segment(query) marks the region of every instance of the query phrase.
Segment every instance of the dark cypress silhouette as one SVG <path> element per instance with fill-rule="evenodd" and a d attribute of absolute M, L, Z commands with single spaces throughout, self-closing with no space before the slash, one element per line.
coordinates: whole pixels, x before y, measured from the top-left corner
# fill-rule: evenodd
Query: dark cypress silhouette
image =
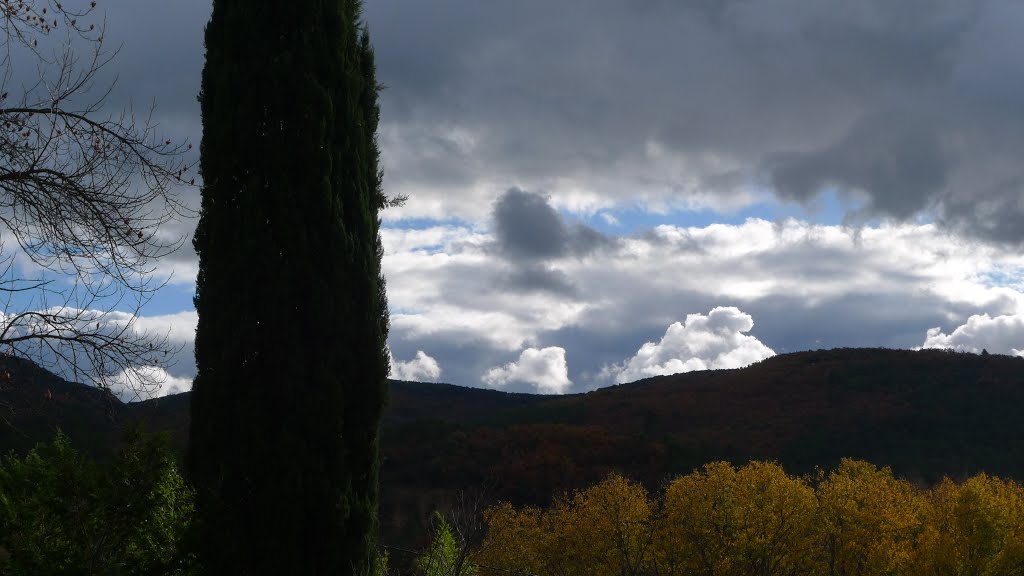
<path fill-rule="evenodd" d="M 201 150 L 202 212 L 193 243 L 201 259 L 195 299 L 199 320 L 195 343 L 198 374 L 194 382 L 188 467 L 202 520 L 195 542 L 209 574 L 352 574 L 366 571 L 376 531 L 379 423 L 387 392 L 386 305 L 380 267 L 379 210 L 389 202 L 382 194 L 376 133 L 379 114 L 372 50 L 355 0 L 311 0 L 297 4 L 272 0 L 216 0 L 206 32 L 206 58 L 200 96 L 204 131 Z"/>

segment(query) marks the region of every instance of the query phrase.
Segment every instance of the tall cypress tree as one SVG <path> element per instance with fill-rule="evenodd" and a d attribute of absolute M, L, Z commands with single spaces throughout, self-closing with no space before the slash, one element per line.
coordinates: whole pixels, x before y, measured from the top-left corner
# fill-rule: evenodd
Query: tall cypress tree
<path fill-rule="evenodd" d="M 195 347 L 198 373 L 194 382 L 188 470 L 195 486 L 201 521 L 197 544 L 209 574 L 352 574 L 366 571 L 376 529 L 379 421 L 386 399 L 386 305 L 380 267 L 379 209 L 383 207 L 376 132 L 379 114 L 372 48 L 365 30 L 360 28 L 358 0 L 216 0 L 206 32 L 206 58 L 200 95 L 203 124 L 200 168 L 203 179 L 201 217 L 193 241 L 200 258 L 195 303 L 199 318 Z"/>

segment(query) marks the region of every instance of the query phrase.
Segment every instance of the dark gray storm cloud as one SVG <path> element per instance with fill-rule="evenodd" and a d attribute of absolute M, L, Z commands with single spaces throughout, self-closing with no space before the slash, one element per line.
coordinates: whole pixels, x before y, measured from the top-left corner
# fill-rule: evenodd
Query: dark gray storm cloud
<path fill-rule="evenodd" d="M 1017 41 L 1024 26 L 1024 5 L 1014 1 L 769 0 L 721 2 L 700 1 L 525 0 L 495 4 L 458 0 L 424 3 L 383 0 L 367 4 L 367 14 L 376 42 L 380 77 L 389 87 L 382 96 L 385 121 L 394 131 L 392 154 L 404 161 L 386 176 L 395 187 L 430 182 L 432 165 L 456 167 L 444 174 L 444 190 L 505 179 L 543 187 L 557 197 L 567 191 L 544 183 L 565 179 L 618 205 L 703 195 L 726 199 L 763 184 L 784 198 L 810 202 L 825 189 L 862 197 L 867 216 L 916 217 L 923 212 L 951 227 L 988 239 L 1018 243 L 1024 239 L 1020 159 L 1024 154 L 1024 54 Z M 466 147 L 423 149 L 427 134 L 450 133 L 456 128 L 470 137 Z M 452 206 L 465 199 L 451 191 Z"/>
<path fill-rule="evenodd" d="M 577 286 L 567 274 L 560 270 L 543 264 L 526 264 L 518 266 L 500 278 L 500 289 L 518 292 L 543 291 L 558 294 L 569 297 L 577 296 L 579 292 Z"/>
<path fill-rule="evenodd" d="M 543 196 L 513 188 L 507 191 L 495 204 L 493 213 L 496 237 L 499 243 L 501 251 L 512 256 L 530 259 L 562 256 L 566 252 L 568 241 L 568 232 L 560 216 L 549 204 L 547 199 Z"/>
<path fill-rule="evenodd" d="M 810 202 L 825 189 L 860 197 L 866 216 L 916 217 L 923 211 L 946 227 L 1012 245 L 1024 241 L 1024 171 L 1018 164 L 1024 153 L 1024 54 L 1017 41 L 1024 26 L 1024 5 L 1014 0 L 903 0 L 755 0 L 521 0 L 514 2 L 372 0 L 364 7 L 375 45 L 379 77 L 387 87 L 382 94 L 385 184 L 433 216 L 459 215 L 512 182 L 559 197 L 582 190 L 608 205 L 718 199 L 727 204 L 753 189 L 769 189 L 784 198 Z M 119 80 L 108 101 L 114 111 L 130 104 L 141 114 L 155 101 L 160 133 L 199 142 L 200 127 L 197 101 L 203 52 L 201 32 L 210 12 L 210 1 L 102 0 L 98 17 L 106 19 L 108 48 L 120 49 L 105 78 Z"/>
<path fill-rule="evenodd" d="M 568 275 L 549 264 L 550 260 L 565 257 L 583 257 L 604 248 L 613 248 L 617 241 L 581 223 L 569 224 L 550 204 L 547 196 L 512 188 L 499 197 L 493 207 L 492 217 L 494 228 L 495 250 L 509 262 L 510 268 L 497 281 L 502 289 L 518 291 L 544 291 L 571 296 L 577 293 L 576 286 Z"/>
<path fill-rule="evenodd" d="M 132 105 L 140 111 L 148 111 L 151 105 L 155 105 L 154 114 L 162 129 L 177 136 L 190 137 L 197 143 L 200 132 L 200 124 L 198 99 L 204 54 L 203 31 L 212 7 L 210 0 L 176 0 L 172 3 L 153 0 L 97 0 L 97 19 L 106 23 L 107 49 L 118 52 L 107 68 L 117 79 L 115 91 L 109 99 L 112 106 Z"/>
<path fill-rule="evenodd" d="M 841 141 L 822 149 L 780 155 L 766 167 L 772 176 L 772 185 L 781 196 L 809 203 L 819 194 L 831 188 L 865 194 L 869 202 L 865 209 L 873 214 L 888 215 L 903 219 L 909 218 L 927 205 L 946 184 L 946 174 L 951 168 L 952 154 L 938 132 L 925 120 L 912 121 L 900 114 L 893 113 L 866 118 L 857 124 Z"/>
<path fill-rule="evenodd" d="M 550 204 L 548 198 L 540 194 L 513 188 L 505 192 L 496 202 L 493 209 L 493 219 L 498 250 L 511 259 L 526 261 L 542 260 L 567 256 L 584 256 L 600 248 L 613 246 L 614 240 L 583 224 L 568 224 Z"/>

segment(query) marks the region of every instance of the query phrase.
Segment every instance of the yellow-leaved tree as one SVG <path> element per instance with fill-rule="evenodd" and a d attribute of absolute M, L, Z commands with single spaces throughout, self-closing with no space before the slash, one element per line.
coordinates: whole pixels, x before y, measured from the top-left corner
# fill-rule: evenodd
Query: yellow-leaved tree
<path fill-rule="evenodd" d="M 869 463 L 845 459 L 817 488 L 819 515 L 816 523 L 819 536 L 819 558 L 823 574 L 829 576 L 874 576 L 912 574 L 910 563 L 913 556 L 915 544 L 923 528 L 925 503 L 923 495 L 906 481 L 896 479 L 888 468 L 878 468 Z"/>
<path fill-rule="evenodd" d="M 613 474 L 597 485 L 557 500 L 550 509 L 543 511 L 529 507 L 518 510 L 507 504 L 491 508 L 486 514 L 488 535 L 477 558 L 480 564 L 547 576 L 638 576 L 649 573 L 653 549 L 653 530 L 651 505 L 644 487 L 619 475 Z"/>
<path fill-rule="evenodd" d="M 476 558 L 481 565 L 488 565 L 501 567 L 506 570 L 537 574 L 544 573 L 558 575 L 563 572 L 547 570 L 549 562 L 545 556 L 545 546 L 551 538 L 542 525 L 546 515 L 535 507 L 516 508 L 506 502 L 485 510 L 484 516 L 488 529 L 486 538 Z"/>
<path fill-rule="evenodd" d="M 959 485 L 947 480 L 928 490 L 894 477 L 891 470 L 856 460 L 843 460 L 837 469 L 819 477 L 815 488 L 804 478 L 791 476 L 775 463 L 752 462 L 739 468 L 720 461 L 669 482 L 660 498 L 652 498 L 642 486 L 614 473 L 595 486 L 556 500 L 550 508 L 521 508 L 503 504 L 486 511 L 488 534 L 477 558 L 481 566 L 549 576 L 1024 576 L 1024 489 L 1016 483 L 979 474 Z"/>
<path fill-rule="evenodd" d="M 754 462 L 738 469 L 726 463 L 720 462 L 707 465 L 701 471 L 678 478 L 669 485 L 665 493 L 657 557 L 661 573 L 676 575 L 700 574 L 705 576 L 744 575 L 772 576 L 807 573 L 811 569 L 810 560 L 813 544 L 813 523 L 816 507 L 814 492 L 803 480 L 788 476 L 778 464 Z"/>
<path fill-rule="evenodd" d="M 958 485 L 946 479 L 932 490 L 924 532 L 922 536 L 915 571 L 920 574 L 951 576 L 1018 576 L 1024 573 L 1024 492 L 1019 484 L 980 474 Z"/>
<path fill-rule="evenodd" d="M 708 576 L 725 574 L 731 559 L 737 535 L 737 529 L 734 522 L 735 510 L 739 505 L 735 489 L 737 472 L 731 465 L 721 462 L 706 465 L 702 471 L 678 478 L 670 483 L 665 493 L 657 558 L 664 574 L 698 574 Z"/>
<path fill-rule="evenodd" d="M 582 574 L 625 576 L 638 576 L 649 573 L 652 558 L 654 534 L 651 505 L 646 490 L 640 485 L 617 474 L 613 474 L 592 488 L 575 493 L 569 504 L 571 518 L 567 519 L 577 526 L 568 540 L 569 549 L 581 564 Z"/>

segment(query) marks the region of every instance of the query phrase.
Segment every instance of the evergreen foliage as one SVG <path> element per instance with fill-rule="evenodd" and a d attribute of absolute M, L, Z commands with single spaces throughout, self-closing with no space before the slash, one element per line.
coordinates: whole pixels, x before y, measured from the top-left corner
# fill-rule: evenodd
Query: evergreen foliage
<path fill-rule="evenodd" d="M 459 545 L 453 533 L 453 529 L 441 513 L 435 512 L 434 536 L 426 553 L 415 561 L 416 571 L 424 576 L 477 576 L 477 567 L 470 562 L 465 547 Z"/>
<path fill-rule="evenodd" d="M 172 458 L 161 439 L 130 433 L 120 454 L 113 462 L 102 464 L 84 457 L 72 447 L 66 436 L 59 433 L 52 442 L 39 445 L 23 457 L 9 456 L 0 461 L 0 575 L 99 575 L 114 574 L 147 576 L 188 574 L 193 565 L 191 558 L 182 552 L 182 543 L 193 515 L 192 492 L 179 474 Z"/>
<path fill-rule="evenodd" d="M 379 114 L 372 49 L 355 0 L 313 0 L 299 4 L 267 0 L 216 0 L 206 32 L 206 56 L 200 101 L 204 128 L 200 166 L 203 183 L 201 217 L 193 242 L 201 260 L 195 302 L 199 318 L 195 345 L 198 373 L 194 382 L 188 466 L 198 496 L 200 554 L 210 574 L 349 574 L 370 572 L 377 513 L 380 417 L 386 401 L 386 305 L 381 268 L 378 210 L 389 203 L 382 193 L 376 133 Z"/>

